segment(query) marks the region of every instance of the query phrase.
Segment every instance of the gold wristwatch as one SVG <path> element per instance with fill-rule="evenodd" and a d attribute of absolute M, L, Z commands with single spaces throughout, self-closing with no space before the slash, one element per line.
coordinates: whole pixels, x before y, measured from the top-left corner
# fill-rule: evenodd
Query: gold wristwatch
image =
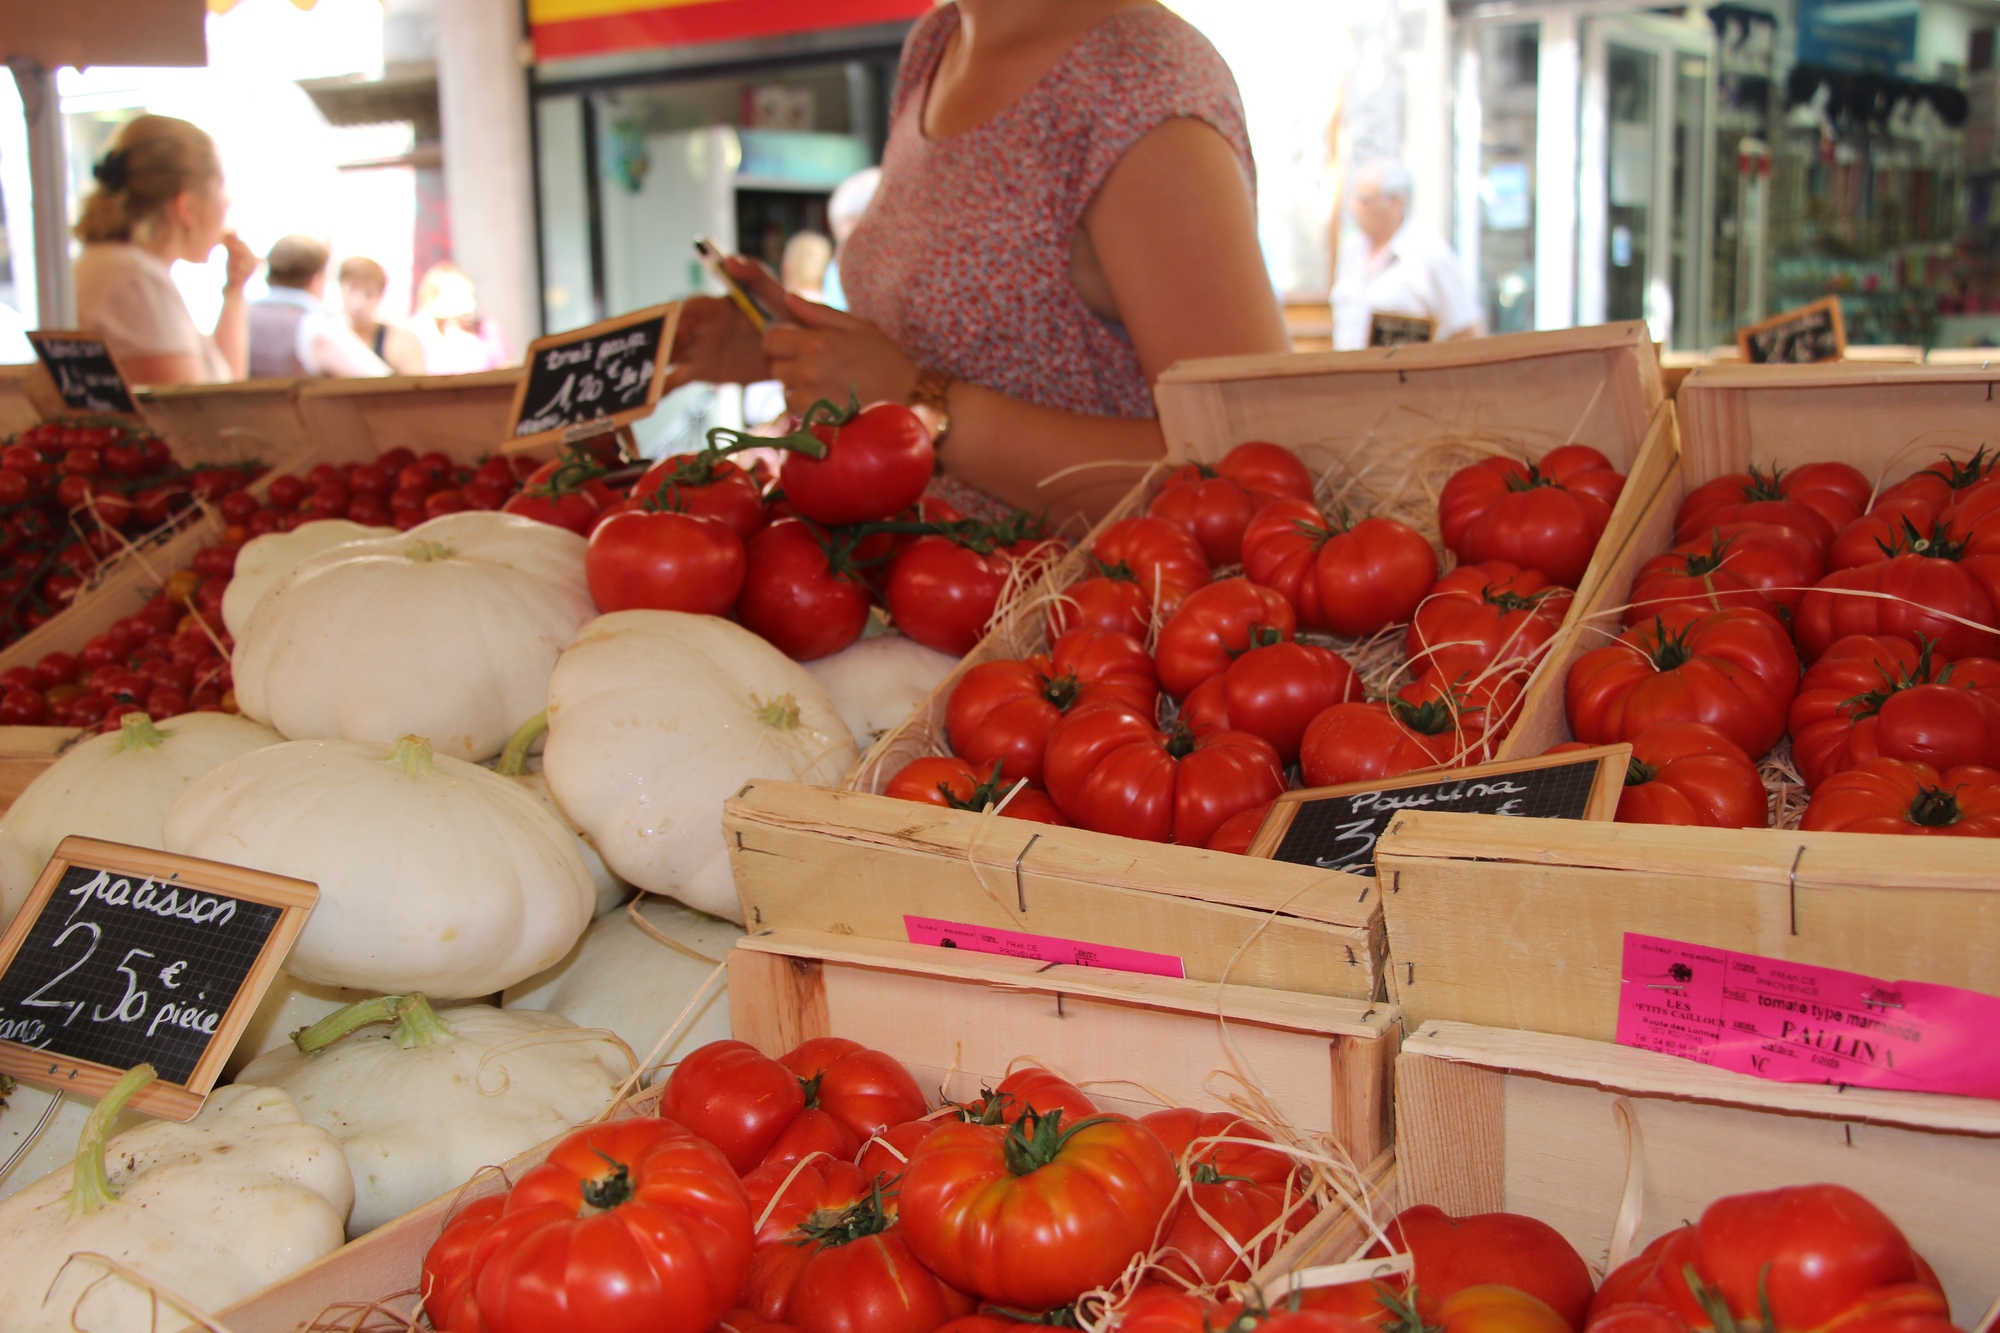
<path fill-rule="evenodd" d="M 933 429 L 934 447 L 942 447 L 950 429 L 950 417 L 948 399 L 950 388 L 959 381 L 947 372 L 933 368 L 921 368 L 916 382 L 906 399 L 906 405 L 919 413 Z"/>

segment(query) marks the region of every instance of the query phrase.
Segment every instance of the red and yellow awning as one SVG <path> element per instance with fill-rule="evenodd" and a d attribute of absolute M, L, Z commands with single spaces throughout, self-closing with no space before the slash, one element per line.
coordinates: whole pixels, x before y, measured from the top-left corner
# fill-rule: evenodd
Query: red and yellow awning
<path fill-rule="evenodd" d="M 537 58 L 545 60 L 595 55 L 627 50 L 735 40 L 914 18 L 931 9 L 933 0 L 529 0 L 529 16 Z"/>

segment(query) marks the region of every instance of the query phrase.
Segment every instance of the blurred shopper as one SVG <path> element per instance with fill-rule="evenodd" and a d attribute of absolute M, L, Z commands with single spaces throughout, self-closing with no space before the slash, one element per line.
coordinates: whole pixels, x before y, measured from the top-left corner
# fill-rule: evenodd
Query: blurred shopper
<path fill-rule="evenodd" d="M 1481 330 L 1480 315 L 1454 252 L 1444 240 L 1410 223 L 1407 216 L 1413 187 L 1408 167 L 1394 159 L 1377 159 L 1359 166 L 1349 184 L 1348 211 L 1359 234 L 1346 238 L 1339 248 L 1337 275 L 1331 292 L 1335 350 L 1354 350 L 1368 347 L 1375 312 L 1434 319 L 1433 341 L 1478 335 Z"/>
<path fill-rule="evenodd" d="M 420 280 L 416 293 L 416 310 L 410 323 L 423 352 L 425 374 L 442 375 L 479 372 L 513 364 L 512 354 L 495 319 L 479 317 L 476 291 L 470 279 L 452 263 L 436 263 Z"/>
<path fill-rule="evenodd" d="M 1282 352 L 1290 346 L 1256 237 L 1252 162 L 1241 101 L 1226 63 L 1189 23 L 1152 0 L 957 0 L 919 18 L 903 49 L 879 188 L 838 258 L 851 315 L 787 293 L 756 263 L 732 258 L 729 271 L 783 320 L 761 335 L 730 301 L 699 297 L 684 304 L 668 383 L 782 381 L 795 412 L 819 399 L 908 402 L 939 421 L 942 496 L 1085 517 L 1106 511 L 1165 448 L 1151 384 L 1174 362 L 1197 357 Z"/>
<path fill-rule="evenodd" d="M 865 213 L 881 178 L 881 168 L 869 167 L 843 180 L 830 196 L 828 208 L 828 221 L 834 245 L 834 256 L 829 262 L 823 282 L 823 302 L 835 309 L 847 310 L 846 298 L 840 276 L 839 261 L 847 240 Z"/>
<path fill-rule="evenodd" d="M 780 280 L 786 289 L 814 301 L 824 301 L 823 287 L 834 252 L 833 244 L 825 235 L 810 231 L 800 231 L 787 240 L 780 261 Z"/>
<path fill-rule="evenodd" d="M 407 328 L 380 320 L 379 311 L 387 284 L 387 274 L 380 264 L 366 257 L 354 256 L 343 261 L 338 272 L 343 307 L 354 334 L 397 374 L 420 375 L 425 370 L 423 350 L 415 335 Z"/>
<path fill-rule="evenodd" d="M 389 366 L 360 340 L 345 319 L 324 304 L 330 248 L 323 240 L 294 234 L 280 239 L 267 255 L 268 296 L 252 304 L 249 313 L 249 372 L 252 379 L 304 376 L 333 377 L 382 377 L 391 373 Z"/>
<path fill-rule="evenodd" d="M 213 140 L 195 125 L 169 117 L 146 114 L 127 124 L 93 172 L 97 185 L 85 200 L 74 233 L 84 245 L 74 265 L 78 328 L 102 337 L 129 382 L 143 384 L 218 382 L 244 378 L 248 366 L 247 307 L 243 288 L 258 267 L 257 256 L 225 226 L 229 200 Z M 204 265 L 218 243 L 226 247 L 228 258 L 223 304 L 212 334 L 199 330 L 170 274 L 175 260 Z"/>

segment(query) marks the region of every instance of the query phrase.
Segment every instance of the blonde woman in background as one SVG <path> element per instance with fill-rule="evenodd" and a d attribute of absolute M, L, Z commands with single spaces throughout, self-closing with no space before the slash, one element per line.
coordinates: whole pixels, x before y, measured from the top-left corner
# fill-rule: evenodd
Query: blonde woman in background
<path fill-rule="evenodd" d="M 478 316 L 476 290 L 467 275 L 450 263 L 438 263 L 425 273 L 415 292 L 416 310 L 410 323 L 423 352 L 426 373 L 434 375 L 462 374 L 488 370 L 512 364 L 512 355 L 495 320 Z"/>
<path fill-rule="evenodd" d="M 344 260 L 339 269 L 339 281 L 343 307 L 355 335 L 398 374 L 419 375 L 425 372 L 424 351 L 417 338 L 409 329 L 379 319 L 379 310 L 387 285 L 387 273 L 380 264 L 370 258 L 355 256 Z"/>
<path fill-rule="evenodd" d="M 75 232 L 84 247 L 74 266 L 79 329 L 101 336 L 129 382 L 140 384 L 220 382 L 245 378 L 248 358 L 247 308 L 243 288 L 258 266 L 256 254 L 224 225 L 229 203 L 218 156 L 209 135 L 187 121 L 147 114 L 127 124 L 94 172 L 98 185 L 85 201 Z M 196 326 L 170 274 L 175 260 L 204 265 L 218 243 L 226 247 L 228 258 L 223 305 L 212 335 Z"/>

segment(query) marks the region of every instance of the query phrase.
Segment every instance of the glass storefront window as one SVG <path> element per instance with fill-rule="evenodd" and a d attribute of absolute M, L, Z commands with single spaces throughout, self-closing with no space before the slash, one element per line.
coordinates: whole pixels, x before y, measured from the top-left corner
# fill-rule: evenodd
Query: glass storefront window
<path fill-rule="evenodd" d="M 1482 25 L 1474 30 L 1481 118 L 1478 164 L 1479 291 L 1488 330 L 1500 334 L 1534 328 L 1536 151 L 1539 29 L 1538 23 Z"/>

